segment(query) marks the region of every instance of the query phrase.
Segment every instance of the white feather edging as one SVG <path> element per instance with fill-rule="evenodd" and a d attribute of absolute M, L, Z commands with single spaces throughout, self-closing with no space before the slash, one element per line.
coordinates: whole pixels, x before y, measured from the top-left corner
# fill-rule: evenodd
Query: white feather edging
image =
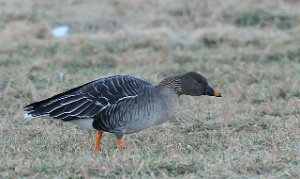
<path fill-rule="evenodd" d="M 31 120 L 33 117 L 31 114 L 26 113 L 25 112 L 24 117 L 26 120 Z"/>

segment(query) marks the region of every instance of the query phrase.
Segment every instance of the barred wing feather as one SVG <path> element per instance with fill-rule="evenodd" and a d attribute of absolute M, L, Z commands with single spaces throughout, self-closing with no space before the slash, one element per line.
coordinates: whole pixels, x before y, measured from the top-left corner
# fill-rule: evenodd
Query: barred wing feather
<path fill-rule="evenodd" d="M 102 109 L 94 118 L 93 124 L 92 124 L 95 129 L 102 131 L 111 132 L 115 132 L 119 130 L 118 128 L 124 126 L 127 121 L 132 120 L 138 119 L 143 116 L 145 112 L 150 111 L 154 108 L 155 103 L 153 102 L 154 98 L 155 88 L 154 86 L 142 86 L 140 91 L 134 96 L 126 97 L 120 99 L 115 103 Z"/>
<path fill-rule="evenodd" d="M 25 107 L 24 110 L 27 111 L 27 116 L 36 117 L 44 116 L 48 116 L 66 121 L 74 120 L 76 119 L 91 118 L 98 114 L 101 110 L 116 103 L 120 100 L 137 96 L 139 91 L 145 86 L 153 86 L 149 81 L 143 80 L 130 76 L 124 76 L 118 75 L 105 78 L 101 78 L 97 80 L 93 81 L 59 94 L 52 97 L 39 102 L 33 103 Z"/>

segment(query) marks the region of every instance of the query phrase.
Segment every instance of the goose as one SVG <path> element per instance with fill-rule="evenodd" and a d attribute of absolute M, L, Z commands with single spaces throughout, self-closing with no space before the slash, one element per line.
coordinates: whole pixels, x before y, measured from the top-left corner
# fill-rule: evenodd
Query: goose
<path fill-rule="evenodd" d="M 182 75 L 171 76 L 164 79 L 156 86 L 146 80 L 127 75 L 116 75 L 98 79 L 58 94 L 47 99 L 30 104 L 24 107 L 25 115 L 26 118 L 34 118 L 47 116 L 64 121 L 69 121 L 74 123 L 83 128 L 92 129 L 96 130 L 95 141 L 93 151 L 97 154 L 101 149 L 101 141 L 103 132 L 113 133 L 116 137 L 117 150 L 123 151 L 124 142 L 123 135 L 135 133 L 156 125 L 163 123 L 170 119 L 178 109 L 178 100 L 181 95 L 199 96 L 203 95 L 221 97 L 221 94 L 208 85 L 207 79 L 202 75 L 196 72 L 189 72 Z"/>

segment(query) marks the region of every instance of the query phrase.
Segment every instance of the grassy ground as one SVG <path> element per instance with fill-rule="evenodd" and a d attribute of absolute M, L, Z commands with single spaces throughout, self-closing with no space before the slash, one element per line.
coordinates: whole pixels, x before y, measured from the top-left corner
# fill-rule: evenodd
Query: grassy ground
<path fill-rule="evenodd" d="M 300 4 L 297 0 L 247 1 L 230 0 L 224 1 L 195 0 L 189 1 L 168 0 L 158 1 L 119 1 L 115 0 L 93 1 L 74 0 L 64 1 L 28 1 L 16 0 L 8 1 L 0 0 L 0 132 L 0 176 L 9 178 L 22 177 L 38 178 L 101 177 L 119 178 L 136 177 L 163 177 L 204 178 L 221 177 L 239 178 L 241 177 L 300 178 L 300 10 Z M 121 155 L 116 152 L 113 135 L 105 134 L 102 154 L 96 155 L 91 154 L 94 132 L 80 129 L 71 124 L 47 119 L 24 120 L 22 108 L 26 104 L 42 99 L 97 78 L 115 74 L 129 74 L 148 79 L 157 84 L 164 76 L 183 73 L 189 71 L 197 71 L 203 73 L 214 87 L 223 93 L 223 98 L 181 96 L 180 102 L 181 108 L 180 114 L 164 124 L 126 137 L 126 149 Z M 51 28 L 58 25 L 68 25 L 71 29 L 71 34 L 68 38 L 56 39 L 51 36 Z"/>

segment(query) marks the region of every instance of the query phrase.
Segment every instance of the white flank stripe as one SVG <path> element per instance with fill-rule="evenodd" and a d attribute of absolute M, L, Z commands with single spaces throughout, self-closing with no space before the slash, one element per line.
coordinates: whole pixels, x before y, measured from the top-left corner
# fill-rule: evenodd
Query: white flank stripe
<path fill-rule="evenodd" d="M 134 95 L 136 96 L 127 96 L 119 99 L 118 101 L 120 101 L 124 99 L 130 98 L 134 98 L 138 96 L 139 95 Z"/>
<path fill-rule="evenodd" d="M 69 95 L 63 96 L 57 99 L 55 99 L 52 101 L 51 101 L 43 106 L 45 106 L 45 107 L 54 103 L 55 102 L 60 101 L 67 98 L 75 96 L 80 96 L 77 94 L 73 95 Z"/>
<path fill-rule="evenodd" d="M 79 108 L 87 103 L 89 101 L 85 101 L 85 102 L 80 104 L 76 107 L 71 110 L 72 111 L 66 111 L 63 113 L 69 114 L 73 112 Z"/>
<path fill-rule="evenodd" d="M 109 106 L 110 106 L 112 105 L 108 104 L 102 108 L 99 112 L 100 112 Z"/>
<path fill-rule="evenodd" d="M 61 105 L 64 106 L 78 101 L 84 99 L 88 99 L 85 97 L 81 97 L 81 98 L 70 101 L 66 102 L 61 102 Z"/>

